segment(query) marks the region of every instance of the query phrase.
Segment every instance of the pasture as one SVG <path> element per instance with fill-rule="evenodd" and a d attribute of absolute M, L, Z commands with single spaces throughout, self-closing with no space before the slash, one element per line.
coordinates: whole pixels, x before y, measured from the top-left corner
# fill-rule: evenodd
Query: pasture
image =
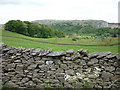
<path fill-rule="evenodd" d="M 42 48 L 40 49 L 52 48 L 54 52 L 55 51 L 65 51 L 70 49 L 74 49 L 76 51 L 79 49 L 88 49 L 90 53 L 93 52 L 97 52 L 110 51 L 116 53 L 118 53 L 118 47 L 120 47 L 120 45 L 110 46 L 77 46 L 63 45 L 47 44 L 43 43 L 35 42 L 27 40 L 20 39 L 18 38 L 4 37 L 0 36 L 1 39 L 2 37 L 2 41 L 0 41 L 0 42 L 4 42 L 5 43 L 9 46 L 23 47 L 28 48 Z M 91 45 L 99 45 L 100 40 L 88 39 L 83 39 L 75 41 L 70 40 L 73 38 L 57 38 L 57 43 L 65 43 L 69 44 L 73 43 L 72 44 Z M 41 41 L 50 42 L 54 43 L 56 38 L 42 39 L 44 38 L 34 38 L 30 37 L 15 33 L 7 31 L 2 30 L 2 33 L 0 34 L 8 36 L 21 37 L 27 38 L 29 39 Z M 118 39 L 116 38 L 112 38 L 112 40 L 111 44 L 113 43 L 117 43 L 118 41 Z"/>
<path fill-rule="evenodd" d="M 8 36 L 21 37 L 29 39 L 41 41 L 53 43 L 64 44 L 73 44 L 88 45 L 107 45 L 114 44 L 118 43 L 118 38 L 116 37 L 117 38 L 107 37 L 103 39 L 96 39 L 95 41 L 94 37 L 90 36 L 74 36 L 62 38 L 36 38 L 30 37 L 15 33 L 8 31 L 2 30 L 2 35 Z M 75 37 L 76 41 L 73 40 Z"/>

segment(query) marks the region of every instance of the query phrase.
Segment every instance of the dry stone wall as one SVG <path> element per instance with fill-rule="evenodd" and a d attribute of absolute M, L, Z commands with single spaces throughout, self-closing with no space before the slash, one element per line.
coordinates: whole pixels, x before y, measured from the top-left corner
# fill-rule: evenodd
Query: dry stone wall
<path fill-rule="evenodd" d="M 81 49 L 76 52 L 75 53 L 72 49 L 65 52 L 52 52 L 52 49 L 44 49 L 46 50 L 39 49 L 29 48 L 31 49 L 26 49 L 22 47 L 17 48 L 15 47 L 8 47 L 6 44 L 2 43 L 0 45 L 1 48 L 0 51 L 0 57 L 2 57 L 2 81 L 7 84 L 10 88 L 16 87 L 23 88 L 45 88 L 48 84 L 50 88 L 51 87 L 57 87 L 62 86 L 65 88 L 80 88 L 82 84 L 81 81 L 83 80 L 87 80 L 88 82 L 92 82 L 92 84 L 94 88 L 120 88 L 120 60 L 119 53 L 104 52 L 98 53 L 100 52 L 96 52 L 88 54 L 88 50 L 85 50 Z"/>

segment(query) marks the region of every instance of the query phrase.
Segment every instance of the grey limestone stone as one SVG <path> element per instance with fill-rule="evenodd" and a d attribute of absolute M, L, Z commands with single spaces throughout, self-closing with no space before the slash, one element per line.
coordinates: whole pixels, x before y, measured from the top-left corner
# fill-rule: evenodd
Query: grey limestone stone
<path fill-rule="evenodd" d="M 40 53 L 41 49 L 40 50 L 39 48 L 34 50 L 31 52 L 36 53 Z"/>
<path fill-rule="evenodd" d="M 61 52 L 63 51 L 59 52 L 55 51 L 55 52 L 50 53 L 46 56 L 60 56 L 65 55 L 65 52 Z"/>
<path fill-rule="evenodd" d="M 28 66 L 28 70 L 34 70 L 37 66 L 37 64 L 30 64 L 32 65 Z"/>
<path fill-rule="evenodd" d="M 110 54 L 112 53 L 109 51 L 104 52 L 99 53 L 98 57 L 97 55 L 97 58 L 101 58 L 105 57 Z"/>
<path fill-rule="evenodd" d="M 53 61 L 46 61 L 46 64 L 49 65 L 53 65 Z"/>
<path fill-rule="evenodd" d="M 88 57 L 91 58 L 97 57 L 99 54 L 99 52 L 96 52 L 88 54 Z"/>
<path fill-rule="evenodd" d="M 21 63 L 21 60 L 16 60 L 13 62 L 17 63 Z"/>
<path fill-rule="evenodd" d="M 74 70 L 70 69 L 71 70 L 66 70 L 65 73 L 69 75 L 74 75 L 75 74 Z"/>
<path fill-rule="evenodd" d="M 45 49 L 40 51 L 39 56 L 43 56 L 48 54 L 52 52 L 52 49 L 50 47 L 49 49 Z"/>
<path fill-rule="evenodd" d="M 29 81 L 29 78 L 24 78 L 20 81 L 23 83 L 27 83 L 25 82 Z"/>
<path fill-rule="evenodd" d="M 65 52 L 68 54 L 73 54 L 74 52 L 74 50 L 72 49 L 68 50 Z"/>
<path fill-rule="evenodd" d="M 105 79 L 113 77 L 113 74 L 105 71 L 103 71 L 101 77 Z"/>
<path fill-rule="evenodd" d="M 91 59 L 88 63 L 88 65 L 92 65 L 98 63 L 98 60 L 94 58 L 95 59 Z"/>
<path fill-rule="evenodd" d="M 115 67 L 111 66 L 107 67 L 105 67 L 105 70 L 111 72 L 115 70 Z"/>

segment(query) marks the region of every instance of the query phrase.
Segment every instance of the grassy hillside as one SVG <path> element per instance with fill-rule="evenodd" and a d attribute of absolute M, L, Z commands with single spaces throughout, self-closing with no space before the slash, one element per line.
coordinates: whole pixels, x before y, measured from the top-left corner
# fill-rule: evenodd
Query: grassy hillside
<path fill-rule="evenodd" d="M 118 38 L 112 38 L 110 37 L 103 40 L 100 39 L 94 40 L 94 37 L 88 36 L 78 36 L 72 37 L 74 36 L 63 38 L 57 38 L 57 41 L 56 38 L 34 38 L 30 37 L 15 33 L 8 31 L 2 30 L 2 35 L 8 36 L 21 37 L 30 39 L 35 40 L 47 42 L 53 43 L 57 42 L 56 43 L 64 44 L 62 43 L 67 44 L 73 44 L 88 45 L 108 45 L 118 43 Z M 71 40 L 74 38 L 76 37 L 79 38 L 75 41 Z M 88 39 L 83 39 L 87 37 L 88 37 Z"/>
<path fill-rule="evenodd" d="M 0 41 L 0 42 L 4 42 L 5 43 L 9 46 L 23 47 L 28 48 L 34 48 L 32 47 L 37 48 L 45 49 L 47 48 L 51 48 L 55 51 L 65 51 L 70 49 L 74 49 L 76 52 L 77 50 L 82 48 L 83 49 L 88 49 L 90 53 L 92 52 L 96 52 L 96 51 L 98 52 L 109 51 L 113 52 L 118 53 L 118 45 L 114 46 L 72 46 L 58 45 L 47 44 L 36 42 L 34 42 L 30 41 L 17 38 L 3 37 L 2 36 L 2 41 Z M 18 34 L 12 32 L 4 31 L 3 29 L 3 32 L 1 34 L 8 36 L 21 37 L 32 39 L 44 41 L 54 42 L 55 38 L 45 39 L 33 38 Z M 68 42 L 66 41 L 68 40 L 64 41 L 64 42 Z M 1 39 L 1 35 L 0 37 Z M 62 39 L 61 41 L 63 41 Z"/>

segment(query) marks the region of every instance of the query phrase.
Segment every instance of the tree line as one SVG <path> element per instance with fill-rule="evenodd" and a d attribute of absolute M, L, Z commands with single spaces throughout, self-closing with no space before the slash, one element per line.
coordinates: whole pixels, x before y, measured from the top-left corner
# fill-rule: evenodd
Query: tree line
<path fill-rule="evenodd" d="M 96 28 L 90 25 L 86 24 L 82 25 L 78 23 L 73 25 L 71 22 L 67 22 L 69 23 L 61 23 L 57 24 L 59 23 L 50 26 L 51 28 L 56 29 L 57 29 L 64 32 L 65 35 L 70 35 L 75 34 L 82 35 L 86 34 L 85 35 L 97 36 L 101 36 L 101 35 L 105 36 L 116 37 L 120 35 L 120 32 L 118 28 L 114 28 L 106 27 Z"/>
<path fill-rule="evenodd" d="M 64 35 L 62 31 L 56 30 L 44 25 L 36 23 L 32 23 L 28 21 L 13 20 L 11 20 L 6 23 L 4 29 L 5 27 L 5 30 L 18 33 L 21 34 L 33 37 L 42 38 L 47 38 L 56 37 L 60 37 L 58 38 L 64 37 Z"/>

